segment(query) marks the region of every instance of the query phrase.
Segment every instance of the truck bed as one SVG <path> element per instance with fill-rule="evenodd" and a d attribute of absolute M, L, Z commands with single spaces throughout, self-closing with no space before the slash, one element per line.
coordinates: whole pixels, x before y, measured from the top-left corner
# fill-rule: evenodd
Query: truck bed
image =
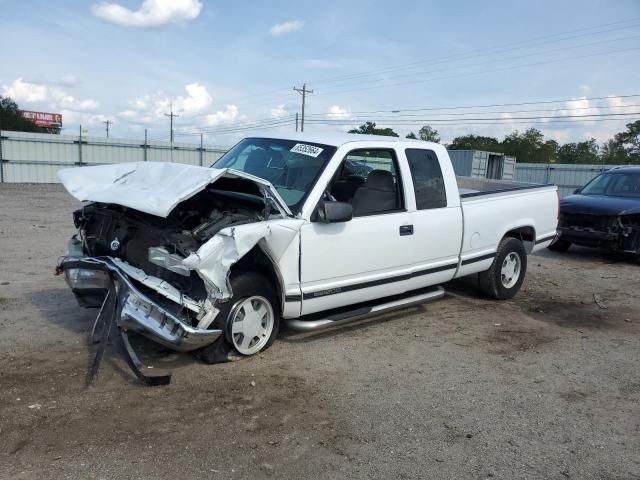
<path fill-rule="evenodd" d="M 537 184 L 520 182 L 516 182 L 508 180 L 495 180 L 482 178 L 466 177 L 457 176 L 456 179 L 461 198 L 467 198 L 493 194 L 503 193 L 521 190 L 544 188 L 552 186 L 547 184 Z"/>

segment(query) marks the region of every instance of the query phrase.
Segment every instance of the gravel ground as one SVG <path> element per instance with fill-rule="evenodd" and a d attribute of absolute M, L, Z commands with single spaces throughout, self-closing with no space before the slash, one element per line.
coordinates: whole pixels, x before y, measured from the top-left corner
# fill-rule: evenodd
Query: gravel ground
<path fill-rule="evenodd" d="M 53 275 L 55 264 L 73 230 L 70 212 L 78 204 L 58 186 L 1 185 L 0 196 L 0 479 L 85 479 L 388 478 L 621 479 L 640 478 L 640 265 L 632 259 L 583 249 L 561 254 L 546 252 L 530 257 L 528 277 L 520 294 L 512 301 L 498 302 L 480 299 L 473 280 L 449 284 L 447 297 L 439 302 L 407 309 L 328 332 L 300 335 L 285 331 L 271 349 L 256 357 L 224 365 L 206 366 L 189 356 L 148 351 L 155 365 L 174 369 L 172 385 L 152 388 L 138 385 L 116 352 L 108 352 L 97 382 L 86 388 L 84 378 L 90 355 L 88 332 L 96 311 L 78 308 L 62 278 Z"/>

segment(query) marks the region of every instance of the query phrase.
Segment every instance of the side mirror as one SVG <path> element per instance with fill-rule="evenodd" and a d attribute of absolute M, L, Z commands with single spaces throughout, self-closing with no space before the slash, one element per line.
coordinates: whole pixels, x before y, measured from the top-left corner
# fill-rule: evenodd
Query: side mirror
<path fill-rule="evenodd" d="M 323 201 L 325 202 L 320 202 L 312 219 L 312 221 L 324 223 L 336 223 L 350 221 L 353 217 L 353 209 L 351 204 L 347 202 L 329 201 Z"/>
<path fill-rule="evenodd" d="M 581 192 L 582 188 L 580 187 L 576 189 L 573 192 L 573 194 L 579 194 Z"/>

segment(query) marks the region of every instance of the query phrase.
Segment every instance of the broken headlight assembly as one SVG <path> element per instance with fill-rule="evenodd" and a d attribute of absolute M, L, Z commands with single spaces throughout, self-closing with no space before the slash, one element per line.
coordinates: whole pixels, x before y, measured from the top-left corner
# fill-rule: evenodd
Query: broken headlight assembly
<path fill-rule="evenodd" d="M 70 288 L 75 291 L 80 290 L 85 290 L 108 289 L 110 280 L 107 272 L 96 270 L 92 270 L 76 268 L 72 268 L 70 269 L 65 269 L 65 279 Z"/>
<path fill-rule="evenodd" d="M 169 253 L 167 250 L 161 247 L 150 247 L 148 250 L 148 258 L 149 262 L 166 269 L 174 273 L 188 277 L 190 276 L 190 269 L 182 263 L 183 258 L 177 255 Z"/>

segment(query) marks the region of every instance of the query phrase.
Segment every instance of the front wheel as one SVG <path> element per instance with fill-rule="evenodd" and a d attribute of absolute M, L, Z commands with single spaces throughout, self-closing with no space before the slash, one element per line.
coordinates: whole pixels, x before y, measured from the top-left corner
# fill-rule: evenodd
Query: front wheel
<path fill-rule="evenodd" d="M 513 298 L 519 290 L 524 280 L 527 266 L 527 261 L 526 252 L 522 243 L 519 239 L 511 237 L 505 237 L 499 244 L 497 253 L 491 266 L 487 271 L 479 273 L 479 280 L 480 288 L 484 295 L 494 299 L 503 300 Z"/>
<path fill-rule="evenodd" d="M 278 334 L 280 319 L 275 291 L 272 286 L 264 276 L 254 272 L 232 272 L 230 280 L 233 295 L 230 301 L 220 305 L 220 310 L 211 327 L 221 329 L 224 333 L 216 342 L 198 351 L 197 356 L 206 363 L 218 363 L 228 361 L 234 356 L 250 356 L 265 350 L 274 342 Z"/>

